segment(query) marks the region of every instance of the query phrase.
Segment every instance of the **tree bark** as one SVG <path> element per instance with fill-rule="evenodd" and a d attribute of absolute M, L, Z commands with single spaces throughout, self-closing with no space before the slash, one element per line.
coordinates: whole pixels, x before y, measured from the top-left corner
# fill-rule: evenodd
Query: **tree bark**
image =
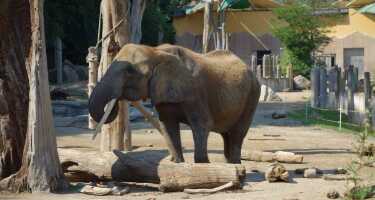
<path fill-rule="evenodd" d="M 33 192 L 50 191 L 55 191 L 66 188 L 67 186 L 60 164 L 56 147 L 56 139 L 52 119 L 51 102 L 50 102 L 46 52 L 44 28 L 43 6 L 44 0 L 29 0 L 29 7 L 31 23 L 31 42 L 28 53 L 25 60 L 28 71 L 29 85 L 30 85 L 29 96 L 28 121 L 26 143 L 24 150 L 21 169 L 15 174 L 10 176 L 2 181 L 1 186 L 12 190 L 23 191 L 27 190 Z"/>
<path fill-rule="evenodd" d="M 115 32 L 102 42 L 102 54 L 99 70 L 99 78 L 101 78 L 105 73 L 109 65 L 110 64 L 120 48 L 124 45 L 130 42 L 135 43 L 139 43 L 141 39 L 141 21 L 146 4 L 146 0 L 133 1 L 115 0 L 103 0 L 101 6 L 101 10 L 103 17 L 103 26 L 102 36 L 105 36 L 112 31 Z M 128 106 L 128 101 L 121 101 L 119 104 L 119 112 L 117 118 L 111 124 L 103 126 L 101 137 L 101 145 L 100 147 L 101 151 L 110 151 L 115 149 L 122 150 L 131 150 L 131 134 L 129 125 Z M 121 24 L 114 30 L 117 24 Z"/>
<path fill-rule="evenodd" d="M 24 146 L 27 127 L 28 93 L 28 83 L 27 72 L 25 64 L 25 57 L 28 53 L 28 48 L 30 41 L 30 20 L 29 5 L 27 1 L 21 0 L 4 0 L 0 2 L 0 92 L 0 180 L 9 176 L 15 173 L 20 169 L 22 162 L 22 151 Z"/>

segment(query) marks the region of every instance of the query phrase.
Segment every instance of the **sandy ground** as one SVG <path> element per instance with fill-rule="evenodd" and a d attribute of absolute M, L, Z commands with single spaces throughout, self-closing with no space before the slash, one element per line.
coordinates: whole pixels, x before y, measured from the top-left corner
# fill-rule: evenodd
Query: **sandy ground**
<path fill-rule="evenodd" d="M 243 150 L 250 150 L 276 151 L 280 150 L 294 152 L 304 156 L 304 164 L 285 164 L 286 168 L 291 171 L 297 168 L 314 167 L 328 171 L 338 167 L 346 167 L 355 157 L 351 150 L 355 141 L 355 134 L 343 133 L 336 130 L 304 125 L 298 121 L 287 119 L 273 120 L 270 115 L 276 111 L 289 111 L 303 108 L 305 97 L 309 94 L 302 92 L 279 93 L 284 102 L 270 103 L 261 103 L 257 110 L 254 122 L 244 143 Z M 347 181 L 326 181 L 320 178 L 312 179 L 303 178 L 292 173 L 293 179 L 292 183 L 269 183 L 265 181 L 263 173 L 250 172 L 254 169 L 264 172 L 271 163 L 243 161 L 247 171 L 246 185 L 242 191 L 231 191 L 208 195 L 190 195 L 182 193 L 162 193 L 155 191 L 132 188 L 130 193 L 124 196 L 111 196 L 97 197 L 71 192 L 63 194 L 23 194 L 19 195 L 5 194 L 0 195 L 0 200 L 13 199 L 45 200 L 50 199 L 72 200 L 97 199 L 115 199 L 144 200 L 165 199 L 169 200 L 182 199 L 195 199 L 216 200 L 221 199 L 246 200 L 250 199 L 265 200 L 314 200 L 327 199 L 326 194 L 330 189 L 336 189 L 342 194 L 349 187 Z M 91 134 L 90 130 L 68 127 L 58 127 L 58 148 L 80 148 L 84 147 L 92 149 L 98 148 L 98 141 L 91 141 Z M 144 123 L 133 123 L 133 144 L 140 150 L 146 148 L 156 149 L 165 148 L 164 142 L 159 134 Z M 210 162 L 224 162 L 222 151 L 223 146 L 221 136 L 212 132 L 209 137 Z M 182 132 L 182 138 L 186 161 L 191 162 L 192 156 L 193 144 L 191 131 L 186 128 Z M 375 168 L 366 168 L 364 172 L 367 181 L 375 182 Z M 277 134 L 281 137 L 267 137 L 263 134 Z M 369 139 L 374 142 L 374 138 Z"/>

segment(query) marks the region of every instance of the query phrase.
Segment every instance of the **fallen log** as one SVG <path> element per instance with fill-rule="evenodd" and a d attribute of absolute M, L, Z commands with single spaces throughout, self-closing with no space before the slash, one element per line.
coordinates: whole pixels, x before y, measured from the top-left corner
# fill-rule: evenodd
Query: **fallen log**
<path fill-rule="evenodd" d="M 125 152 L 118 151 L 102 153 L 95 151 L 80 151 L 72 149 L 59 149 L 59 153 L 61 162 L 64 167 L 64 172 L 70 174 L 69 178 L 83 180 L 78 177 L 72 177 L 74 171 L 81 171 L 77 175 L 84 177 L 92 177 L 93 174 L 99 179 L 112 180 L 120 182 L 131 182 L 154 183 L 159 183 L 159 190 L 164 192 L 181 191 L 185 189 L 190 189 L 205 188 L 209 189 L 221 186 L 229 182 L 233 182 L 233 188 L 241 188 L 243 182 L 245 178 L 246 174 L 245 168 L 241 165 L 221 163 L 175 163 L 166 159 L 167 151 L 163 150 L 152 150 Z M 81 175 L 84 171 L 92 176 Z M 67 163 L 74 163 L 68 167 Z M 94 180 L 86 180 L 89 181 L 96 181 Z"/>
<path fill-rule="evenodd" d="M 278 151 L 274 153 L 270 152 L 252 151 L 243 151 L 242 154 L 241 158 L 242 160 L 246 160 L 260 162 L 273 162 L 277 161 L 283 163 L 303 163 L 303 156 L 301 155 L 297 155 L 291 152 Z"/>

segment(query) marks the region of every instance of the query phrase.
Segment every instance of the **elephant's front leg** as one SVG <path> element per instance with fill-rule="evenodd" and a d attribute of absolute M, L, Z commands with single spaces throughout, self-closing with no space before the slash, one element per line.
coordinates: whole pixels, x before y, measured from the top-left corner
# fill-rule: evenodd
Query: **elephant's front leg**
<path fill-rule="evenodd" d="M 174 119 L 164 119 L 162 122 L 164 126 L 166 131 L 167 131 L 168 135 L 167 137 L 169 137 L 172 143 L 172 147 L 171 147 L 175 153 L 175 155 L 172 155 L 172 161 L 179 163 L 180 162 L 184 162 L 184 160 L 182 150 L 181 140 L 180 131 L 179 122 Z"/>
<path fill-rule="evenodd" d="M 199 106 L 194 108 L 189 106 L 187 106 L 185 112 L 193 133 L 194 147 L 194 159 L 196 163 L 207 163 L 209 162 L 207 149 L 207 142 L 209 133 L 210 121 L 207 113 L 204 108 L 200 109 L 199 110 Z"/>

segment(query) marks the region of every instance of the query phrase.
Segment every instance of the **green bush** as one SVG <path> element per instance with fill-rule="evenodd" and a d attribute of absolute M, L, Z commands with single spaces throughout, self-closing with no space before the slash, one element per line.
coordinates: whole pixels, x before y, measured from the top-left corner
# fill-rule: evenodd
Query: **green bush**
<path fill-rule="evenodd" d="M 322 45 L 327 44 L 330 40 L 327 34 L 328 30 L 324 28 L 324 24 L 320 17 L 314 15 L 314 9 L 307 4 L 297 3 L 293 3 L 293 4 L 275 9 L 274 12 L 278 19 L 277 23 L 274 23 L 272 31 L 275 36 L 281 41 L 284 47 L 284 55 L 282 59 L 282 65 L 286 66 L 289 64 L 293 64 L 294 73 L 297 74 L 308 75 L 310 70 L 314 63 L 312 54 L 318 50 Z M 281 25 L 280 21 L 286 22 L 287 24 Z"/>

